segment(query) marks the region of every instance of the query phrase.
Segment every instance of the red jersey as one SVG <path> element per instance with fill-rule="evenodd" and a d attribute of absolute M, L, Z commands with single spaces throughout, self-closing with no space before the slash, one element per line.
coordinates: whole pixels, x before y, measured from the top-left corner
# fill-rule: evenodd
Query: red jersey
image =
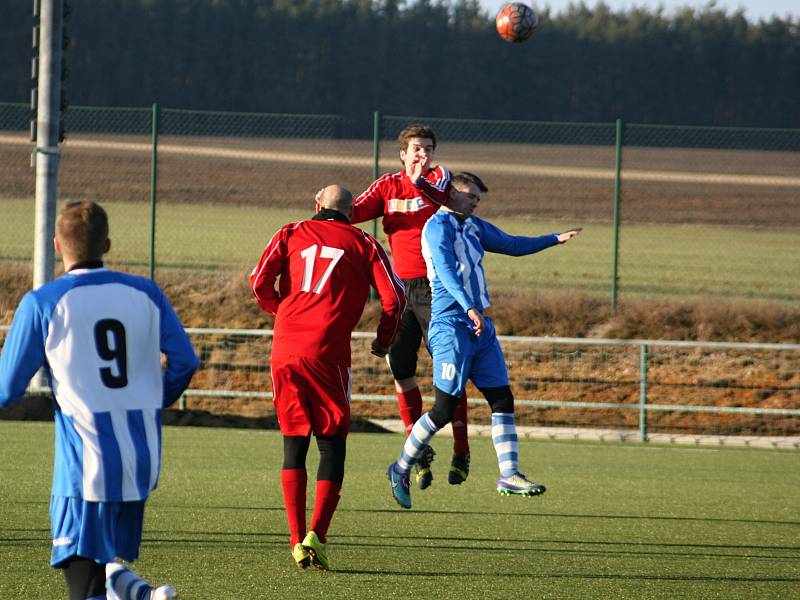
<path fill-rule="evenodd" d="M 388 257 L 381 245 L 370 235 L 337 218 L 323 220 L 319 215 L 313 219 L 288 224 L 275 233 L 250 276 L 251 289 L 262 308 L 275 316 L 272 355 L 304 356 L 344 366 L 351 365 L 351 334 L 363 311 L 371 284 L 377 291 L 383 308 L 376 338 L 382 346 L 388 347 L 395 336 L 405 301 L 403 285 L 393 271 Z M 279 292 L 274 288 L 278 278 Z"/>
<path fill-rule="evenodd" d="M 364 192 L 354 200 L 351 218 L 351 223 L 359 223 L 383 216 L 383 227 L 388 239 L 396 272 L 403 279 L 426 277 L 427 273 L 425 262 L 421 253 L 421 231 L 427 221 L 447 199 L 451 177 L 449 172 L 444 166 L 436 166 L 420 179 L 417 186 L 412 182 L 404 171 L 384 175 L 378 179 Z"/>

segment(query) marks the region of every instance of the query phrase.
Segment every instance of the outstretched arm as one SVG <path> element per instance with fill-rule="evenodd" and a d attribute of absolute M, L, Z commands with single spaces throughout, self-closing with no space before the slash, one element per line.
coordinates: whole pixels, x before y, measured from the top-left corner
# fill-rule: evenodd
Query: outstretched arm
<path fill-rule="evenodd" d="M 582 228 L 575 228 L 561 234 L 554 233 L 536 237 L 520 236 L 515 236 L 508 234 L 489 222 L 473 217 L 474 221 L 478 224 L 481 232 L 481 243 L 486 251 L 514 256 L 522 256 L 535 253 L 558 244 L 564 243 L 579 233 Z"/>

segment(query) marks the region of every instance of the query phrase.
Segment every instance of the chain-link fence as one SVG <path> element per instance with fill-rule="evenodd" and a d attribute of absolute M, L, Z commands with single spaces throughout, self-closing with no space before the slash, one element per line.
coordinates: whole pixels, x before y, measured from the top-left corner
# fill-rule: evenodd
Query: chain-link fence
<path fill-rule="evenodd" d="M 552 338 L 500 336 L 515 394 L 515 416 L 519 426 L 548 428 L 551 437 L 559 430 L 572 437 L 591 431 L 605 439 L 633 439 L 703 443 L 702 436 L 754 436 L 775 447 L 800 448 L 800 344 L 765 344 Z M 268 360 L 272 345 L 272 330 L 188 329 L 192 342 L 202 362 L 179 406 L 219 414 L 234 414 L 249 418 L 275 417 Z M 352 341 L 352 416 L 364 420 L 397 419 L 396 401 L 384 362 L 370 354 L 371 332 L 355 332 Z M 484 427 L 491 423 L 491 411 L 479 391 L 470 383 L 467 388 L 471 426 Z M 419 369 L 421 389 L 432 390 L 430 355 L 421 352 Z M 9 327 L 0 325 L 0 346 Z M 434 398 L 425 391 L 426 410 Z M 762 445 L 752 438 L 748 443 Z M 733 440 L 715 443 L 735 444 Z"/>
<path fill-rule="evenodd" d="M 651 294 L 665 288 L 673 295 L 700 294 L 717 297 L 735 297 L 787 301 L 798 301 L 800 265 L 800 131 L 709 128 L 703 127 L 660 127 L 645 125 L 629 125 L 625 127 L 620 213 L 620 293 Z"/>
<path fill-rule="evenodd" d="M 501 336 L 515 394 L 515 414 L 519 425 L 633 431 L 642 439 L 652 434 L 688 435 L 724 435 L 793 436 L 795 445 L 800 441 L 800 390 L 797 385 L 800 345 L 567 339 Z M 190 334 L 203 362 L 191 385 L 185 406 L 255 416 L 272 414 L 271 385 L 265 360 L 271 350 L 271 332 L 240 330 L 193 330 Z M 368 419 L 396 418 L 396 401 L 382 363 L 368 352 L 372 333 L 353 334 L 353 414 Z M 490 423 L 490 411 L 480 392 L 469 383 L 470 419 L 475 425 Z M 432 390 L 430 357 L 422 352 L 419 367 L 421 389 Z M 433 400 L 426 396 L 426 406 Z"/>
<path fill-rule="evenodd" d="M 241 271 L 254 264 L 270 235 L 284 223 L 311 215 L 315 190 L 330 183 L 340 183 L 358 194 L 379 174 L 401 168 L 396 134 L 406 125 L 419 120 L 433 126 L 439 136 L 436 160 L 454 171 L 467 170 L 479 174 L 490 188 L 478 212 L 512 233 L 535 235 L 583 225 L 584 234 L 565 248 L 523 259 L 489 256 L 487 266 L 492 288 L 564 289 L 593 294 L 648 297 L 702 296 L 797 302 L 800 291 L 800 131 L 575 123 L 511 122 L 363 115 L 376 123 L 375 139 L 353 139 L 349 122 L 340 116 L 248 114 L 171 110 L 71 107 L 65 114 L 67 140 L 62 146 L 59 180 L 59 200 L 94 199 L 108 207 L 114 235 L 111 263 L 145 272 L 152 257 L 157 273 L 168 270 Z M 0 104 L 0 201 L 4 215 L 0 238 L 0 260 L 26 265 L 32 256 L 34 173 L 30 167 L 29 110 L 24 104 Z"/>

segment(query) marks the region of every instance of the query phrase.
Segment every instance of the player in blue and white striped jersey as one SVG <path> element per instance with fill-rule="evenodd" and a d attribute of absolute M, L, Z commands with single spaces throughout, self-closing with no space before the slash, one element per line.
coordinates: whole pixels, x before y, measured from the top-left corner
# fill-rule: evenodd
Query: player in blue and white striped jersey
<path fill-rule="evenodd" d="M 188 385 L 199 363 L 185 330 L 160 288 L 151 280 L 103 268 L 102 256 L 110 247 L 106 212 L 95 202 L 76 202 L 65 205 L 57 218 L 55 248 L 62 256 L 66 274 L 23 296 L 0 355 L 0 409 L 21 399 L 32 376 L 43 366 L 47 372 L 54 399 L 56 435 L 51 505 L 52 547 L 51 564 L 65 573 L 70 599 L 106 598 L 106 579 L 109 598 L 132 599 L 169 598 L 175 595 L 170 585 L 154 589 L 129 570 L 114 562 L 117 557 L 130 561 L 138 559 L 145 499 L 157 486 L 161 462 L 161 425 L 163 409 L 176 401 Z M 166 366 L 162 371 L 161 352 L 166 356 Z"/>
<path fill-rule="evenodd" d="M 408 477 L 411 467 L 422 454 L 435 433 L 452 419 L 457 402 L 468 380 L 472 381 L 487 399 L 492 411 L 492 436 L 501 472 L 495 488 L 501 493 L 530 496 L 542 494 L 546 487 L 529 481 L 518 469 L 518 442 L 513 411 L 514 405 L 504 357 L 491 319 L 483 314 L 490 302 L 482 261 L 486 251 L 515 256 L 529 255 L 567 241 L 579 233 L 580 229 L 537 237 L 511 236 L 493 225 L 472 215 L 487 187 L 476 175 L 460 173 L 452 177 L 452 188 L 447 202 L 428 221 L 423 229 L 422 246 L 432 290 L 432 312 L 428 337 L 433 362 L 434 406 L 415 423 L 398 460 L 390 466 L 388 472 L 394 498 L 404 509 L 411 506 Z"/>

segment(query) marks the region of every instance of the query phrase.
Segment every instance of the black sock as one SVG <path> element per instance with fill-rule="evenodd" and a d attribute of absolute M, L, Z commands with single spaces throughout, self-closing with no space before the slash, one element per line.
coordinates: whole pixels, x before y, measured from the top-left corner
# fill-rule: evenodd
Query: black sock
<path fill-rule="evenodd" d="M 69 596 L 69 600 L 83 600 L 97 596 L 105 596 L 106 592 L 105 579 L 105 564 L 99 564 L 90 559 L 75 556 L 60 567 L 63 571 L 66 579 Z"/>

